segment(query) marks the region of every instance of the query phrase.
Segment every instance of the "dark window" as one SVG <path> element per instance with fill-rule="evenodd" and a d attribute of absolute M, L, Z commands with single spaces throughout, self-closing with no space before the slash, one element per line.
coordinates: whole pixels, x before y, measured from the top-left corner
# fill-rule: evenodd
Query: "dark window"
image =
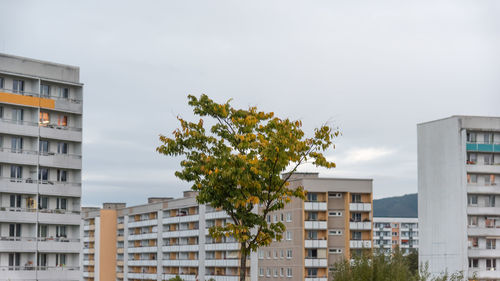
<path fill-rule="evenodd" d="M 23 119 L 23 109 L 12 109 L 12 119 L 13 121 L 17 121 L 17 123 L 22 123 Z"/>
<path fill-rule="evenodd" d="M 40 140 L 39 145 L 39 150 L 40 154 L 45 155 L 47 155 L 49 152 L 49 142 L 44 140 Z"/>
<path fill-rule="evenodd" d="M 315 202 L 319 199 L 317 199 L 317 194 L 315 193 L 308 193 L 307 196 L 307 200 L 310 201 Z"/>
<path fill-rule="evenodd" d="M 20 253 L 9 253 L 9 266 L 12 267 L 17 266 L 15 267 L 20 266 Z"/>
<path fill-rule="evenodd" d="M 42 196 L 40 196 L 39 199 L 39 209 L 48 209 L 48 197 Z"/>
<path fill-rule="evenodd" d="M 66 237 L 64 238 L 68 237 L 66 235 L 66 226 L 64 225 L 60 225 L 56 227 L 56 237 Z"/>
<path fill-rule="evenodd" d="M 21 166 L 13 165 L 11 167 L 11 178 L 15 178 L 20 179 L 22 178 L 22 168 Z"/>
<path fill-rule="evenodd" d="M 41 88 L 40 93 L 42 97 L 49 97 L 50 95 L 50 87 L 49 85 L 41 84 Z"/>
<path fill-rule="evenodd" d="M 23 148 L 23 139 L 20 137 L 12 137 L 11 142 L 11 152 L 17 153 L 21 153 Z"/>
<path fill-rule="evenodd" d="M 58 143 L 58 154 L 67 154 L 68 152 L 68 143 Z"/>
<path fill-rule="evenodd" d="M 49 177 L 49 169 L 47 168 L 39 168 L 39 170 L 38 179 L 42 181 L 48 181 Z"/>
<path fill-rule="evenodd" d="M 38 237 L 47 237 L 47 225 L 39 225 L 39 230 Z"/>
<path fill-rule="evenodd" d="M 361 195 L 359 194 L 352 194 L 351 197 L 351 202 L 354 203 L 361 203 Z"/>
<path fill-rule="evenodd" d="M 21 208 L 21 195 L 10 195 L 10 207 L 15 208 Z"/>
<path fill-rule="evenodd" d="M 10 224 L 9 227 L 9 236 L 12 237 L 20 237 L 21 235 L 21 224 Z"/>
<path fill-rule="evenodd" d="M 24 81 L 22 80 L 13 80 L 13 92 L 16 93 L 23 93 L 24 91 Z"/>
<path fill-rule="evenodd" d="M 38 264 L 36 265 L 44 267 L 47 266 L 47 254 L 45 254 L 39 253 L 38 256 L 37 262 Z"/>
<path fill-rule="evenodd" d="M 61 88 L 60 91 L 60 97 L 66 99 L 70 98 L 69 97 L 69 89 L 67 88 Z"/>
<path fill-rule="evenodd" d="M 2 77 L 0 77 L 0 88 L 3 89 L 4 87 L 4 78 Z"/>
<path fill-rule="evenodd" d="M 57 170 L 57 180 L 61 182 L 66 182 L 67 180 L 67 171 L 63 170 Z"/>
<path fill-rule="evenodd" d="M 56 202 L 57 204 L 56 208 L 58 209 L 62 209 L 66 210 L 67 208 L 67 199 L 65 198 L 57 198 Z"/>

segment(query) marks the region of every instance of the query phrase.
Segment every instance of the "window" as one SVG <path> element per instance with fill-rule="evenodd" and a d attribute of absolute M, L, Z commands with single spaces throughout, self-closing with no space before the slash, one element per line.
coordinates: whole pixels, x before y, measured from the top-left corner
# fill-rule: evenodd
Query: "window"
<path fill-rule="evenodd" d="M 266 276 L 269 277 L 271 276 L 271 270 L 272 269 L 268 268 L 266 270 Z"/>
<path fill-rule="evenodd" d="M 23 148 L 23 139 L 20 137 L 12 137 L 11 140 L 11 152 L 16 153 L 21 153 Z"/>
<path fill-rule="evenodd" d="M 478 200 L 478 196 L 476 195 L 468 195 L 468 203 L 469 207 L 471 205 L 477 205 Z"/>
<path fill-rule="evenodd" d="M 484 143 L 487 144 L 492 144 L 493 142 L 493 134 L 491 133 L 484 133 L 483 135 L 484 139 Z"/>
<path fill-rule="evenodd" d="M 467 163 L 468 164 L 476 164 L 477 162 L 477 154 L 473 153 L 470 153 L 466 156 L 468 156 Z"/>
<path fill-rule="evenodd" d="M 274 250 L 274 259 L 278 259 L 279 257 L 278 250 Z"/>
<path fill-rule="evenodd" d="M 477 142 L 477 133 L 472 132 L 468 132 L 467 135 L 467 142 L 469 142 L 473 143 Z"/>
<path fill-rule="evenodd" d="M 284 268 L 280 268 L 280 276 L 283 277 L 284 275 Z"/>
<path fill-rule="evenodd" d="M 315 230 L 311 230 L 307 231 L 307 239 L 312 240 L 317 240 L 318 238 L 318 232 Z"/>
<path fill-rule="evenodd" d="M 489 195 L 487 198 L 486 202 L 486 206 L 489 207 L 495 207 L 495 195 Z"/>
<path fill-rule="evenodd" d="M 312 258 L 314 259 L 318 257 L 317 249 L 307 249 L 307 254 L 306 258 Z"/>
<path fill-rule="evenodd" d="M 39 153 L 42 155 L 48 155 L 49 151 L 49 142 L 45 140 L 40 140 L 39 145 Z"/>
<path fill-rule="evenodd" d="M 68 120 L 67 116 L 63 115 L 62 115 L 58 117 L 58 126 L 67 126 L 68 122 Z"/>
<path fill-rule="evenodd" d="M 469 248 L 477 248 L 478 246 L 478 237 L 470 237 L 468 238 L 469 244 Z"/>
<path fill-rule="evenodd" d="M 13 208 L 21 208 L 21 195 L 10 194 L 10 207 Z"/>
<path fill-rule="evenodd" d="M 67 237 L 66 234 L 66 225 L 57 225 L 56 228 L 56 237 L 62 237 L 66 238 Z"/>
<path fill-rule="evenodd" d="M 12 109 L 12 121 L 14 121 L 19 124 L 20 123 L 22 123 L 24 115 L 24 111 L 23 109 L 19 109 L 15 108 L 16 109 Z"/>
<path fill-rule="evenodd" d="M 267 251 L 267 259 L 271 259 L 271 251 Z"/>
<path fill-rule="evenodd" d="M 267 215 L 266 219 L 268 223 L 271 223 L 271 216 L 269 215 Z"/>
<path fill-rule="evenodd" d="M 477 174 L 469 174 L 467 175 L 468 179 L 468 183 L 477 183 L 477 182 L 478 177 Z"/>
<path fill-rule="evenodd" d="M 48 197 L 44 196 L 40 196 L 39 199 L 39 209 L 48 209 Z"/>
<path fill-rule="evenodd" d="M 342 235 L 342 230 L 329 230 L 329 235 Z"/>
<path fill-rule="evenodd" d="M 278 268 L 274 269 L 274 277 L 278 277 L 278 269 L 276 269 Z"/>
<path fill-rule="evenodd" d="M 351 239 L 354 240 L 361 240 L 362 235 L 360 231 L 353 231 L 351 235 Z"/>
<path fill-rule="evenodd" d="M 361 203 L 361 195 L 359 194 L 352 194 L 351 197 L 351 203 Z"/>
<path fill-rule="evenodd" d="M 342 216 L 342 212 L 340 211 L 329 211 L 329 216 L 335 216 L 339 217 Z"/>
<path fill-rule="evenodd" d="M 292 277 L 293 276 L 292 273 L 292 268 L 287 268 L 287 277 Z"/>
<path fill-rule="evenodd" d="M 471 226 L 477 227 L 478 223 L 478 221 L 477 216 L 469 216 L 468 219 L 468 225 Z"/>
<path fill-rule="evenodd" d="M 4 78 L 2 77 L 0 77 L 0 89 L 3 89 L 4 87 Z"/>
<path fill-rule="evenodd" d="M 38 179 L 43 182 L 46 181 L 44 182 L 48 181 L 49 177 L 49 170 L 48 168 L 44 168 L 40 167 L 38 173 Z"/>
<path fill-rule="evenodd" d="M 20 253 L 9 253 L 9 266 L 12 267 L 19 267 L 20 265 Z"/>
<path fill-rule="evenodd" d="M 4 107 L 0 106 L 0 119 L 3 118 L 3 108 Z"/>
<path fill-rule="evenodd" d="M 11 165 L 11 176 L 9 176 L 13 179 L 21 179 L 22 177 L 22 167 L 17 165 Z"/>
<path fill-rule="evenodd" d="M 43 97 L 49 97 L 50 95 L 50 87 L 49 85 L 41 84 L 40 93 L 42 98 Z"/>
<path fill-rule="evenodd" d="M 469 258 L 469 268 L 478 268 L 478 259 Z"/>
<path fill-rule="evenodd" d="M 307 201 L 314 202 L 318 201 L 317 194 L 318 193 L 307 193 Z"/>
<path fill-rule="evenodd" d="M 13 80 L 13 92 L 16 93 L 23 93 L 24 91 L 24 81 L 22 80 L 15 80 L 17 79 Z"/>
<path fill-rule="evenodd" d="M 40 111 L 39 116 L 39 125 L 42 126 L 47 126 L 50 122 L 50 116 L 48 112 L 46 112 Z"/>
<path fill-rule="evenodd" d="M 307 271 L 307 277 L 317 277 L 318 269 L 316 268 L 308 268 Z"/>
<path fill-rule="evenodd" d="M 486 269 L 489 270 L 496 270 L 496 259 L 486 259 Z"/>
<path fill-rule="evenodd" d="M 12 237 L 21 237 L 21 224 L 9 224 L 9 236 Z"/>
<path fill-rule="evenodd" d="M 287 213 L 286 220 L 288 222 L 292 222 L 292 214 L 291 213 Z"/>
<path fill-rule="evenodd" d="M 278 215 L 275 214 L 273 217 L 273 221 L 274 223 L 278 222 Z"/>
<path fill-rule="evenodd" d="M 281 213 L 280 216 L 280 221 L 283 222 L 284 222 L 284 213 Z"/>
<path fill-rule="evenodd" d="M 263 259 L 264 257 L 264 251 L 262 250 L 260 250 L 259 249 L 258 254 L 259 259 Z"/>
<path fill-rule="evenodd" d="M 282 248 L 280 251 L 280 258 L 283 259 L 284 259 L 285 256 L 284 252 L 285 252 Z"/>
<path fill-rule="evenodd" d="M 291 259 L 292 257 L 292 249 L 287 249 L 287 257 L 286 255 L 287 259 Z"/>
<path fill-rule="evenodd" d="M 47 237 L 47 225 L 39 225 L 38 237 L 44 238 Z"/>
<path fill-rule="evenodd" d="M 330 250 L 329 248 L 329 253 L 332 254 L 338 254 L 342 253 L 342 249 L 335 248 L 331 248 Z"/>
<path fill-rule="evenodd" d="M 58 145 L 57 153 L 60 154 L 68 154 L 68 143 L 59 142 Z"/>
<path fill-rule="evenodd" d="M 489 175 L 485 175 L 484 177 L 484 181 L 485 185 L 490 185 L 491 183 L 491 176 Z"/>
<path fill-rule="evenodd" d="M 43 267 L 47 266 L 47 254 L 45 254 L 39 253 L 38 255 L 37 264 L 38 266 L 42 266 Z"/>
<path fill-rule="evenodd" d="M 56 209 L 60 209 L 65 210 L 67 209 L 67 199 L 65 198 L 57 198 L 56 203 L 57 204 Z"/>
<path fill-rule="evenodd" d="M 292 240 L 292 233 L 290 231 L 286 231 L 286 240 Z"/>
<path fill-rule="evenodd" d="M 264 268 L 260 267 L 259 270 L 259 276 L 264 276 Z"/>
<path fill-rule="evenodd" d="M 338 193 L 330 192 L 328 194 L 329 198 L 342 198 L 342 193 Z"/>
<path fill-rule="evenodd" d="M 310 221 L 317 221 L 318 219 L 318 212 L 308 212 L 308 216 L 307 220 Z"/>
<path fill-rule="evenodd" d="M 56 266 L 64 266 L 66 263 L 66 254 L 56 254 Z"/>
<path fill-rule="evenodd" d="M 351 213 L 351 222 L 361 222 L 361 213 Z"/>
<path fill-rule="evenodd" d="M 59 97 L 64 99 L 68 99 L 69 97 L 69 88 L 59 88 Z"/>
<path fill-rule="evenodd" d="M 57 181 L 62 182 L 66 182 L 67 180 L 67 171 L 65 170 L 59 170 L 58 168 L 57 173 Z"/>
<path fill-rule="evenodd" d="M 486 239 L 486 249 L 496 249 L 496 239 Z"/>

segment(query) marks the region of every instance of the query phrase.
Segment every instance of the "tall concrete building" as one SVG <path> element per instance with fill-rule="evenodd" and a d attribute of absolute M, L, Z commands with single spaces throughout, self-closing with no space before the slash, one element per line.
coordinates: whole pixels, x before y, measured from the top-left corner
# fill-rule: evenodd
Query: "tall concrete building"
<path fill-rule="evenodd" d="M 79 269 L 80 235 L 81 158 L 83 85 L 79 82 L 79 68 L 77 67 L 0 54 L 0 280 L 79 280 L 81 273 Z"/>
<path fill-rule="evenodd" d="M 119 204 L 104 204 L 103 209 L 90 209 L 83 212 L 83 281 L 112 280 L 167 280 L 177 275 L 186 280 L 208 280 L 212 278 L 217 281 L 239 281 L 239 244 L 231 237 L 214 241 L 208 234 L 208 228 L 214 225 L 222 225 L 231 221 L 225 212 L 203 205 L 197 205 L 194 192 L 185 192 L 184 198 L 174 199 L 150 199 L 148 204 L 126 208 Z M 324 281 L 328 280 L 329 269 L 335 262 L 372 249 L 372 180 L 319 178 L 317 174 L 296 174 L 291 182 L 292 186 L 302 185 L 308 192 L 307 200 L 294 199 L 282 210 L 270 214 L 266 219 L 270 222 L 282 221 L 287 228 L 282 242 L 274 242 L 269 246 L 251 254 L 246 267 L 248 280 L 291 280 Z"/>
<path fill-rule="evenodd" d="M 375 249 L 379 249 L 383 252 L 389 254 L 393 253 L 396 248 L 399 248 L 403 254 L 408 254 L 413 250 L 418 251 L 419 238 L 418 237 L 418 218 L 406 218 L 384 217 L 374 217 L 374 233 L 373 240 Z"/>
<path fill-rule="evenodd" d="M 500 190 L 497 186 L 500 182 L 500 117 L 453 116 L 444 119 L 418 124 L 418 201 L 420 238 L 419 253 L 419 262 L 429 263 L 431 273 L 436 274 L 446 271 L 451 272 L 462 271 L 470 278 L 475 274 L 481 280 L 500 280 L 500 271 L 497 266 L 500 261 L 500 252 L 496 245 L 500 237 L 500 208 L 496 203 Z"/>

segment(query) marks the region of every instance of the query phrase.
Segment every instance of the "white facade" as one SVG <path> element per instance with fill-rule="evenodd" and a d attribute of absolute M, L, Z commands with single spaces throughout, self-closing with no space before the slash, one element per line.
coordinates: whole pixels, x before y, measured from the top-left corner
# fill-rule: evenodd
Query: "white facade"
<path fill-rule="evenodd" d="M 383 217 L 374 217 L 374 229 L 373 244 L 375 249 L 380 249 L 386 253 L 392 253 L 395 248 L 399 247 L 403 254 L 409 254 L 413 249 L 418 251 L 419 240 L 418 223 L 418 218 L 405 218 Z"/>
<path fill-rule="evenodd" d="M 76 67 L 0 54 L 0 280 L 79 280 L 81 273 L 79 269 L 80 235 L 81 158 L 82 124 L 82 96 L 83 86 L 79 81 L 79 69 Z"/>
<path fill-rule="evenodd" d="M 497 266 L 500 261 L 500 252 L 496 246 L 500 237 L 500 206 L 496 202 L 500 193 L 497 186 L 500 185 L 500 117 L 453 116 L 448 118 L 418 125 L 418 181 L 420 241 L 419 263 L 428 263 L 431 274 L 438 274 L 446 271 L 450 272 L 463 271 L 471 278 L 475 272 L 480 280 L 500 280 L 500 271 Z"/>

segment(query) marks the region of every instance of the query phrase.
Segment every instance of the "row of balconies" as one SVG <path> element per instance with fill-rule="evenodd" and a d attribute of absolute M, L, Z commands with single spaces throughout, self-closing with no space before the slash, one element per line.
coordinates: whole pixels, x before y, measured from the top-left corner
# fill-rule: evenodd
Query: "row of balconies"
<path fill-rule="evenodd" d="M 0 184 L 2 187 L 2 192 L 6 193 L 27 194 L 35 194 L 59 196 L 76 197 L 81 197 L 81 184 L 79 183 L 44 181 L 40 181 L 34 180 L 30 178 L 18 178 L 0 177 Z"/>
<path fill-rule="evenodd" d="M 57 95 L 51 95 L 49 94 L 45 95 L 38 92 L 24 91 L 15 91 L 12 89 L 1 88 L 1 92 L 9 93 L 7 95 L 16 95 L 23 96 L 29 99 L 37 100 L 37 98 L 54 100 L 54 110 L 79 114 L 83 113 L 82 112 L 82 100 L 74 97 L 69 96 L 65 97 Z M 32 101 L 36 104 L 38 102 Z"/>
<path fill-rule="evenodd" d="M 81 276 L 80 268 L 77 266 L 41 267 L 29 266 L 0 266 L 0 275 L 2 279 L 7 280 L 78 280 Z"/>
<path fill-rule="evenodd" d="M 19 150 L 13 151 L 10 149 L 0 149 L 0 158 L 3 162 L 8 163 L 22 165 L 36 165 L 37 162 L 40 166 L 70 169 L 82 169 L 82 164 L 81 155 L 65 154 L 54 154 L 52 155 L 39 153 L 38 151 L 24 150 Z"/>
<path fill-rule="evenodd" d="M 77 253 L 81 250 L 81 245 L 78 239 L 59 239 L 57 240 L 49 238 L 43 239 L 39 238 L 38 243 L 36 238 L 32 239 L 26 238 L 20 241 L 0 240 L 0 252 L 35 252 L 37 251 L 51 253 Z"/>
<path fill-rule="evenodd" d="M 55 224 L 76 225 L 80 225 L 81 217 L 78 211 L 62 211 L 50 210 L 44 211 L 40 210 L 37 215 L 36 209 L 17 209 L 20 211 L 8 211 L 9 208 L 1 207 L 0 210 L 0 222 L 10 222 L 14 221 L 18 223 L 36 223 L 38 216 L 38 222 L 44 224 Z"/>
<path fill-rule="evenodd" d="M 41 126 L 36 122 L 23 121 L 13 120 L 8 120 L 0 117 L 0 133 L 4 134 L 30 136 L 35 137 L 39 136 L 42 138 L 56 139 L 77 142 L 81 142 L 82 138 L 82 128 L 63 126 Z"/>

